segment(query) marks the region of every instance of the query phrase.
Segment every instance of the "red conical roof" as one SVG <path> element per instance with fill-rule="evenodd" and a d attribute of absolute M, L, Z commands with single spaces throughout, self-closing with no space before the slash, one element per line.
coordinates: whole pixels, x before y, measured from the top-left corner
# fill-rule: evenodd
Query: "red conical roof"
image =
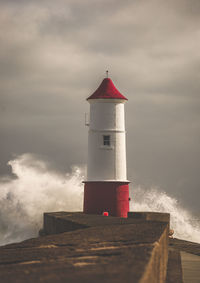
<path fill-rule="evenodd" d="M 92 99 L 120 99 L 129 100 L 119 92 L 114 85 L 111 79 L 109 78 L 104 78 L 102 82 L 95 92 L 92 95 L 87 98 L 87 100 Z"/>

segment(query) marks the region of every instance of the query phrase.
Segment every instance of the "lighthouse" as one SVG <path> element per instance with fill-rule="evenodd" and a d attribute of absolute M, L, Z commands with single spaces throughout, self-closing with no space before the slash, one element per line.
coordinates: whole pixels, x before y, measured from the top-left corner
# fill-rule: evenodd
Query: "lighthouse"
<path fill-rule="evenodd" d="M 111 80 L 107 75 L 94 93 L 86 99 L 90 105 L 90 118 L 87 124 L 89 128 L 88 133 L 88 148 L 87 171 L 87 178 L 84 182 L 84 204 L 83 211 L 87 214 L 101 214 L 105 213 L 112 216 L 123 217 L 127 217 L 129 209 L 129 182 L 127 179 L 126 156 L 126 140 L 124 106 L 127 98 L 118 91 Z"/>

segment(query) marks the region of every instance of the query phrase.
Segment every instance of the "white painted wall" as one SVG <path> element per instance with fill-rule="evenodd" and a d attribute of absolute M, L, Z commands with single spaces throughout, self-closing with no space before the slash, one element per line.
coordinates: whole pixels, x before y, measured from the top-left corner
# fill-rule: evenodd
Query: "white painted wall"
<path fill-rule="evenodd" d="M 88 100 L 90 104 L 90 120 L 88 136 L 88 156 L 87 177 L 87 181 L 127 181 L 126 166 L 126 147 L 125 130 L 124 107 L 125 100 L 113 99 L 94 99 L 92 100 Z M 111 139 L 111 146 L 103 146 L 103 135 L 110 135 Z"/>

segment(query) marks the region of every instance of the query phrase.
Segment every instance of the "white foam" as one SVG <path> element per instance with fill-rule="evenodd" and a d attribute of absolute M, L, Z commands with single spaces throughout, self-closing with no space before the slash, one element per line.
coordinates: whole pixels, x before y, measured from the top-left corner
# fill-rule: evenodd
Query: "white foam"
<path fill-rule="evenodd" d="M 133 199 L 130 206 L 130 211 L 146 211 L 165 212 L 170 213 L 170 226 L 174 231 L 174 237 L 178 237 L 177 238 L 195 242 L 200 243 L 200 224 L 198 220 L 193 218 L 195 217 L 192 214 L 181 206 L 176 199 L 168 195 L 164 192 L 162 192 L 158 189 L 152 188 L 146 190 L 142 188 L 138 188 L 134 190 Z"/>
<path fill-rule="evenodd" d="M 24 154 L 9 162 L 12 168 L 12 172 L 19 178 L 8 182 L 0 182 L 0 245 L 12 242 L 20 241 L 32 237 L 36 237 L 40 228 L 42 227 L 42 222 L 43 212 L 58 211 L 82 211 L 83 193 L 83 186 L 82 182 L 83 178 L 81 169 L 77 167 L 72 167 L 72 173 L 64 176 L 48 170 L 45 162 L 37 159 L 32 154 Z"/>
<path fill-rule="evenodd" d="M 73 167 L 71 174 L 62 175 L 48 169 L 45 162 L 37 159 L 34 155 L 28 154 L 24 154 L 17 157 L 9 162 L 12 168 L 12 172 L 17 175 L 17 179 L 10 181 L 0 180 L 0 245 L 24 240 L 33 237 L 37 237 L 39 230 L 42 226 L 43 213 L 52 211 L 82 211 L 83 207 L 83 187 L 82 180 L 84 180 L 82 168 L 77 167 Z M 191 221 L 195 218 L 179 204 L 176 199 L 171 197 L 157 189 L 150 189 L 146 190 L 139 188 L 134 189 L 133 199 L 131 202 L 131 211 L 152 211 L 169 212 L 171 216 L 171 227 L 175 232 L 175 237 L 196 242 L 200 242 L 200 225 Z"/>

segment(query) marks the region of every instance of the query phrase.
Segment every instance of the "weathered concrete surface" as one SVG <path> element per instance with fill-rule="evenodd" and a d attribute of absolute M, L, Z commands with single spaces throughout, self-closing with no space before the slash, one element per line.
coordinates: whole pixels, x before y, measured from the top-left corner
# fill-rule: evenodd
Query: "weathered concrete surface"
<path fill-rule="evenodd" d="M 8 245 L 0 248 L 0 281 L 3 282 L 64 282 L 110 282 L 133 282 L 148 283 L 165 282 L 168 256 L 168 224 L 160 222 L 154 222 L 148 221 L 126 225 L 122 225 L 118 223 L 102 225 L 55 235 L 51 235 L 25 241 L 21 243 Z M 97 220 L 97 222 L 105 221 L 109 222 L 108 217 L 99 216 L 105 220 Z"/>
<path fill-rule="evenodd" d="M 179 266 L 179 262 L 181 262 L 182 275 L 184 283 L 195 283 L 200 282 L 200 244 L 174 238 L 175 239 L 169 239 L 169 243 L 170 249 L 172 249 L 178 253 L 179 253 L 179 257 L 180 259 L 174 261 L 175 266 L 176 267 L 172 268 L 172 272 L 174 273 L 178 272 L 178 268 L 177 263 Z M 170 261 L 170 254 L 169 256 L 169 263 Z M 169 283 L 170 283 L 174 281 L 169 281 Z M 178 282 L 179 281 L 175 281 L 173 282 Z"/>
<path fill-rule="evenodd" d="M 171 248 L 169 250 L 168 260 L 167 275 L 166 283 L 183 283 L 183 276 L 182 271 L 181 258 L 180 253 L 178 250 Z"/>
<path fill-rule="evenodd" d="M 187 241 L 174 238 L 175 239 L 169 239 L 169 246 L 175 249 L 178 249 L 180 251 L 184 251 L 188 253 L 194 254 L 200 256 L 200 244 L 198 243 L 191 242 Z"/>
<path fill-rule="evenodd" d="M 200 257 L 191 253 L 181 252 L 181 258 L 183 274 L 183 279 L 184 283 L 199 283 L 200 281 Z"/>
<path fill-rule="evenodd" d="M 44 226 L 43 233 L 47 235 L 60 233 L 64 232 L 71 231 L 78 229 L 82 229 L 90 227 L 102 226 L 111 225 L 123 225 L 127 224 L 140 223 L 148 221 L 152 221 L 163 222 L 169 223 L 169 214 L 167 213 L 138 212 L 130 213 L 130 218 L 126 218 L 114 217 L 110 216 L 108 217 L 104 217 L 100 215 L 85 214 L 81 212 L 54 212 L 52 213 L 44 213 Z"/>
<path fill-rule="evenodd" d="M 170 239 L 169 241 L 170 249 L 171 247 L 180 253 L 181 257 L 182 270 L 184 283 L 195 283 L 200 282 L 200 244 L 192 242 L 182 240 L 178 239 L 174 238 L 176 239 Z"/>
<path fill-rule="evenodd" d="M 168 213 L 152 212 L 129 212 L 128 214 L 128 218 L 134 219 L 137 220 L 154 221 L 157 221 L 169 223 L 170 221 L 170 214 Z"/>

